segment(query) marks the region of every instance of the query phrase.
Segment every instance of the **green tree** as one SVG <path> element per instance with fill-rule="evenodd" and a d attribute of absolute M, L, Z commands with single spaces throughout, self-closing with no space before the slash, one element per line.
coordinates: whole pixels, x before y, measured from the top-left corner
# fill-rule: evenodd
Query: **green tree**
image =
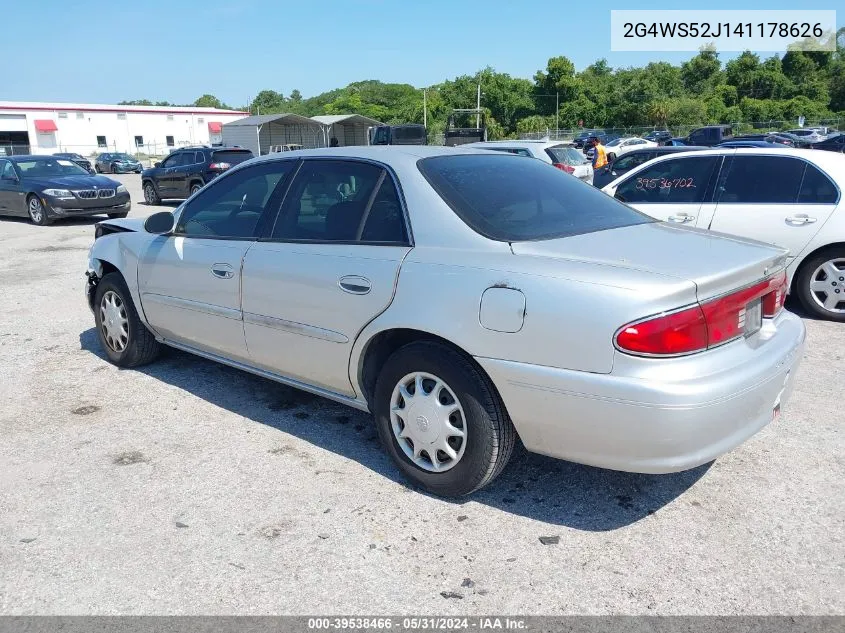
<path fill-rule="evenodd" d="M 262 90 L 256 96 L 250 105 L 250 111 L 256 114 L 274 114 L 286 112 L 286 104 L 283 94 L 272 90 Z"/>
<path fill-rule="evenodd" d="M 229 109 L 229 107 L 212 94 L 204 94 L 196 100 L 193 104 L 196 107 L 205 107 L 223 109 Z"/>
<path fill-rule="evenodd" d="M 693 95 L 699 95 L 709 92 L 722 81 L 723 77 L 721 66 L 715 47 L 703 47 L 696 56 L 681 65 L 681 75 L 685 89 Z"/>

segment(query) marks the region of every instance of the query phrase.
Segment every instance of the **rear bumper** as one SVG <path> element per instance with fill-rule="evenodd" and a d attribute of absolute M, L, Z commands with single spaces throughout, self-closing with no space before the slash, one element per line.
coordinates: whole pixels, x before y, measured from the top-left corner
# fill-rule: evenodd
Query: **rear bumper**
<path fill-rule="evenodd" d="M 621 359 L 626 371 L 637 364 L 653 364 L 636 377 L 607 374 L 596 374 L 483 358 L 476 358 L 496 385 L 527 450 L 575 462 L 628 472 L 663 473 L 682 471 L 708 462 L 738 446 L 769 423 L 789 398 L 805 341 L 805 327 L 799 318 L 785 311 L 762 331 L 756 345 L 742 340 L 697 356 L 707 359 Z"/>

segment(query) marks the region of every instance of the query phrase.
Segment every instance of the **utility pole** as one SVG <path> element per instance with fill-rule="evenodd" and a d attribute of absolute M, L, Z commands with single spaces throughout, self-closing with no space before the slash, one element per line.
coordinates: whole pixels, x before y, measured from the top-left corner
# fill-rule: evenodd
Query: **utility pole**
<path fill-rule="evenodd" d="M 477 86 L 477 117 L 476 128 L 480 130 L 480 109 L 481 87 L 480 82 Z"/>
<path fill-rule="evenodd" d="M 559 92 L 557 92 L 556 95 L 556 136 L 558 135 L 559 127 Z"/>
<path fill-rule="evenodd" d="M 424 117 L 424 126 L 427 130 L 427 98 L 426 93 L 427 91 L 425 87 L 423 90 L 423 95 Z"/>

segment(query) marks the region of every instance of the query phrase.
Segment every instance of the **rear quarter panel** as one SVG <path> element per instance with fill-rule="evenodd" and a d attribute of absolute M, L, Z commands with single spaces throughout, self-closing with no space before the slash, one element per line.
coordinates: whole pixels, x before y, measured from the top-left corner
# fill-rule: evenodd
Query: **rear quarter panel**
<path fill-rule="evenodd" d="M 613 337 L 618 328 L 626 323 L 665 309 L 667 302 L 674 307 L 695 300 L 695 287 L 691 282 L 623 268 L 572 261 L 552 261 L 546 258 L 513 255 L 507 244 L 501 244 L 498 252 L 473 252 L 431 248 L 414 248 L 405 260 L 400 271 L 396 294 L 389 308 L 366 327 L 356 341 L 351 357 L 352 379 L 360 368 L 367 344 L 379 332 L 397 328 L 410 328 L 439 336 L 455 344 L 472 356 L 507 360 L 596 373 L 612 372 L 614 354 Z M 490 287 L 505 287 L 518 290 L 525 296 L 524 327 L 513 333 L 493 331 L 482 326 L 479 317 L 482 295 Z"/>

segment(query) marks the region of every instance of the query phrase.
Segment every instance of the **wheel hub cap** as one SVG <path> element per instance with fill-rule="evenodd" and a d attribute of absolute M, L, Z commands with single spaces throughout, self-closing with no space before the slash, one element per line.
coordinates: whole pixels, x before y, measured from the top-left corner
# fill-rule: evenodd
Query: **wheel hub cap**
<path fill-rule="evenodd" d="M 38 201 L 33 198 L 30 202 L 29 206 L 31 218 L 36 221 L 40 221 L 42 212 L 41 207 Z"/>
<path fill-rule="evenodd" d="M 454 393 L 446 383 L 432 374 L 416 372 L 407 375 L 400 380 L 394 389 L 391 399 L 391 426 L 394 436 L 404 453 L 415 465 L 429 472 L 443 472 L 455 466 L 464 454 L 467 436 L 464 412 Z"/>
<path fill-rule="evenodd" d="M 810 293 L 816 303 L 825 310 L 834 313 L 845 313 L 845 258 L 838 258 L 827 261 L 817 268 L 812 275 L 810 285 Z"/>
<path fill-rule="evenodd" d="M 128 320 L 125 307 L 120 297 L 114 291 L 108 291 L 103 296 L 100 307 L 101 325 L 103 336 L 108 346 L 114 351 L 119 353 L 125 349 L 128 342 Z"/>

